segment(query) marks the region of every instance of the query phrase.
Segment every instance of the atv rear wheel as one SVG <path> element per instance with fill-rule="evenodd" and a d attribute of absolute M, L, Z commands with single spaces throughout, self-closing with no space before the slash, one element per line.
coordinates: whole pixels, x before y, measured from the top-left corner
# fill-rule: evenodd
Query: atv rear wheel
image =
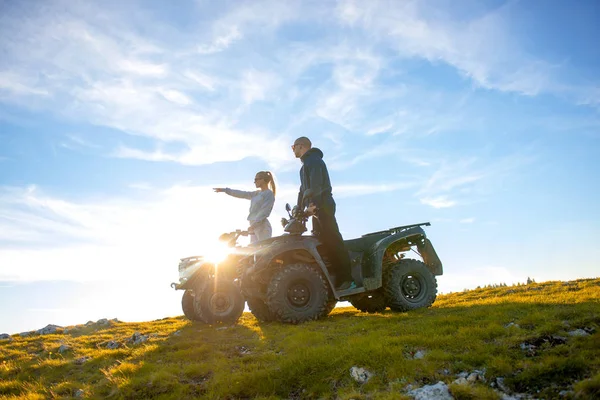
<path fill-rule="evenodd" d="M 354 296 L 350 300 L 351 304 L 357 309 L 363 312 L 372 313 L 383 312 L 386 308 L 386 301 L 384 293 L 382 289 L 379 289 L 373 292 L 365 293 Z"/>
<path fill-rule="evenodd" d="M 383 282 L 384 295 L 388 306 L 394 311 L 407 311 L 424 307 L 429 307 L 435 300 L 437 293 L 437 283 L 434 276 L 423 262 L 412 259 L 406 259 L 390 266 L 384 271 Z"/>
<path fill-rule="evenodd" d="M 292 264 L 286 266 L 272 277 L 267 293 L 267 304 L 269 308 L 280 321 L 295 324 L 317 319 L 326 315 L 327 311 L 331 311 L 331 305 L 327 283 L 321 272 L 314 266 L 307 264 Z"/>
<path fill-rule="evenodd" d="M 252 313 L 259 321 L 266 322 L 270 322 L 276 320 L 276 315 L 269 309 L 267 305 L 262 299 L 258 298 L 247 298 L 247 303 L 249 308 Z"/>
<path fill-rule="evenodd" d="M 194 308 L 199 319 L 208 324 L 219 323 L 234 323 L 239 319 L 243 312 L 245 304 L 244 299 L 239 288 L 231 282 L 225 281 L 209 281 L 203 289 L 196 291 L 194 299 Z"/>
<path fill-rule="evenodd" d="M 194 297 L 191 290 L 185 290 L 182 299 L 182 309 L 185 317 L 192 321 L 198 321 L 200 320 L 195 311 L 194 306 Z"/>

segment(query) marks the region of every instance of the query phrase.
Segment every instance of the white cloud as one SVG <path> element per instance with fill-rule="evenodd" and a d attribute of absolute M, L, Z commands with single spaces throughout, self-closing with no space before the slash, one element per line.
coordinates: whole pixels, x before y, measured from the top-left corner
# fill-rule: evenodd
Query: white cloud
<path fill-rule="evenodd" d="M 21 95 L 26 95 L 47 96 L 50 94 L 47 90 L 36 88 L 34 82 L 25 82 L 28 80 L 32 80 L 23 77 L 16 73 L 11 71 L 12 72 L 0 72 L 0 99 L 2 96 L 2 91 L 7 91 L 14 95 L 20 96 Z"/>
<path fill-rule="evenodd" d="M 477 202 L 484 198 L 497 189 L 498 185 L 505 180 L 514 178 L 516 172 L 521 170 L 535 160 L 536 149 L 531 147 L 522 149 L 516 153 L 492 158 L 481 154 L 477 156 L 452 159 L 432 153 L 428 157 L 433 163 L 427 167 L 430 171 L 426 176 L 430 176 L 420 187 L 416 194 L 422 204 L 426 204 L 436 208 L 445 208 Z"/>
<path fill-rule="evenodd" d="M 109 280 L 116 276 L 122 279 L 159 279 L 166 276 L 176 277 L 176 266 L 179 258 L 195 254 L 200 254 L 214 244 L 220 233 L 246 227 L 247 201 L 233 198 L 224 194 L 213 193 L 212 186 L 177 185 L 164 189 L 157 189 L 145 184 L 133 184 L 129 187 L 144 189 L 129 198 L 121 197 L 99 198 L 73 201 L 49 195 L 38 187 L 0 187 L 0 281 L 70 280 L 79 281 L 96 281 Z M 335 188 L 335 197 L 342 198 L 405 189 L 408 184 L 375 184 L 341 185 Z M 295 203 L 298 185 L 279 184 L 275 207 L 270 217 L 275 236 L 283 233 L 278 221 L 285 213 L 283 205 L 287 202 Z M 243 183 L 229 182 L 228 186 L 244 189 L 250 185 Z"/>
<path fill-rule="evenodd" d="M 508 23 L 512 5 L 510 4 L 466 21 L 455 21 L 440 8 L 435 8 L 435 14 L 429 4 L 417 2 L 399 2 L 377 1 L 362 2 L 349 0 L 340 2 L 337 10 L 339 19 L 343 22 L 363 29 L 381 41 L 392 45 L 402 56 L 425 58 L 433 63 L 441 61 L 449 64 L 484 88 L 521 93 L 527 95 L 535 95 L 543 91 L 553 90 L 553 79 L 555 67 L 522 51 L 518 40 L 510 35 Z"/>
<path fill-rule="evenodd" d="M 227 32 L 220 36 L 216 37 L 212 43 L 198 46 L 198 53 L 203 54 L 211 54 L 223 51 L 229 47 L 233 43 L 238 40 L 242 38 L 242 34 L 236 26 L 231 26 Z"/>
<path fill-rule="evenodd" d="M 355 197 L 363 195 L 368 195 L 387 192 L 390 192 L 407 189 L 415 186 L 415 184 L 410 182 L 402 182 L 398 183 L 374 184 L 363 184 L 341 185 L 337 185 L 333 190 L 336 198 Z"/>
<path fill-rule="evenodd" d="M 213 92 L 217 84 L 216 79 L 198 71 L 189 71 L 189 70 L 184 73 L 184 75 L 207 90 Z"/>
<path fill-rule="evenodd" d="M 26 13 L 13 11 L 4 21 L 0 43 L 7 67 L 0 77 L 0 100 L 45 109 L 62 117 L 117 129 L 123 134 L 144 136 L 154 141 L 150 150 L 122 146 L 111 153 L 123 157 L 198 165 L 219 161 L 235 161 L 254 156 L 283 167 L 288 161 L 282 154 L 289 144 L 289 136 L 310 121 L 317 135 L 340 138 L 340 131 L 363 135 L 420 136 L 454 130 L 476 123 L 461 111 L 469 94 L 434 91 L 405 81 L 392 49 L 402 57 L 424 58 L 434 63 L 442 61 L 456 68 L 483 87 L 532 94 L 545 90 L 554 68 L 520 50 L 506 30 L 506 7 L 459 24 L 441 11 L 434 16 L 426 4 L 411 2 L 339 2 L 335 7 L 340 21 L 326 19 L 330 8 L 322 5 L 267 1 L 246 3 L 225 10 L 197 31 L 177 31 L 143 14 L 133 19 L 116 7 L 99 7 L 91 3 L 65 8 L 52 3 L 48 7 L 57 11 L 49 14 L 41 7 L 34 7 Z M 289 22 L 327 25 L 318 41 L 289 40 L 276 30 Z M 346 168 L 372 158 L 376 152 L 338 163 L 334 168 Z M 153 26 L 164 36 L 148 37 L 145 26 Z M 173 143 L 184 149 L 176 152 L 163 150 Z M 270 115 L 255 113 L 261 107 L 271 107 Z M 339 151 L 345 151 L 349 146 L 340 141 Z M 339 42 L 340 27 L 347 36 Z M 233 46 L 243 38 L 245 46 Z M 330 123 L 334 129 L 320 129 Z M 594 96 L 588 96 L 586 101 L 593 102 Z M 493 50 L 486 45 L 495 42 Z"/>
<path fill-rule="evenodd" d="M 269 92 L 273 90 L 278 84 L 278 77 L 271 73 L 258 71 L 253 69 L 243 72 L 240 86 L 242 97 L 246 105 L 250 104 L 256 101 L 266 100 Z"/>
<path fill-rule="evenodd" d="M 452 207 L 456 205 L 456 202 L 447 198 L 446 196 L 438 196 L 440 197 L 432 198 L 421 198 L 420 200 L 422 204 L 428 205 L 434 208 L 447 208 Z"/>
<path fill-rule="evenodd" d="M 471 218 L 473 217 L 469 218 L 465 218 L 460 220 L 459 223 L 464 224 L 471 224 L 475 222 L 475 218 Z"/>
<path fill-rule="evenodd" d="M 170 89 L 159 89 L 159 93 L 166 99 L 170 101 L 179 105 L 183 105 L 183 106 L 191 104 L 193 101 L 188 96 L 181 92 L 176 90 Z"/>
<path fill-rule="evenodd" d="M 222 231 L 244 228 L 247 208 L 240 200 L 214 194 L 209 187 L 175 186 L 165 190 L 146 190 L 143 197 L 136 200 L 121 198 L 97 199 L 81 202 L 74 202 L 47 195 L 36 187 L 24 188 L 1 188 L 0 193 L 0 242 L 0 280 L 103 280 L 117 275 L 122 278 L 156 274 L 160 276 L 169 275 L 176 276 L 176 265 L 179 258 L 200 252 L 213 243 Z"/>
<path fill-rule="evenodd" d="M 168 70 L 165 65 L 159 65 L 151 63 L 138 60 L 127 59 L 123 59 L 117 64 L 123 71 L 128 72 L 134 73 L 135 75 L 148 76 L 156 76 L 158 77 L 167 75 Z"/>

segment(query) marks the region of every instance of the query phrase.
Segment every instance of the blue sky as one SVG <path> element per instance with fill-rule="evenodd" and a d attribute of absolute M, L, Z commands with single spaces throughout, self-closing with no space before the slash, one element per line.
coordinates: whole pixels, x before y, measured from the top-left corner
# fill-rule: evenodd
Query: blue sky
<path fill-rule="evenodd" d="M 221 232 L 244 227 L 249 203 L 211 192 L 216 185 L 250 190 L 257 170 L 272 170 L 279 190 L 271 221 L 278 235 L 285 203 L 296 201 L 299 165 L 290 148 L 296 137 L 306 135 L 325 153 L 338 205 L 338 221 L 345 238 L 404 224 L 432 221 L 427 231 L 443 261 L 445 274 L 438 279 L 440 292 L 447 293 L 490 283 L 559 280 L 598 276 L 600 228 L 600 188 L 598 175 L 600 154 L 600 45 L 600 6 L 593 0 L 572 4 L 561 1 L 255 1 L 239 2 L 179 1 L 73 2 L 0 1 L 0 302 L 0 331 L 11 333 L 39 328 L 49 323 L 74 324 L 105 317 L 133 321 L 180 315 L 180 293 L 168 288 L 177 278 L 178 258 L 204 252 Z"/>

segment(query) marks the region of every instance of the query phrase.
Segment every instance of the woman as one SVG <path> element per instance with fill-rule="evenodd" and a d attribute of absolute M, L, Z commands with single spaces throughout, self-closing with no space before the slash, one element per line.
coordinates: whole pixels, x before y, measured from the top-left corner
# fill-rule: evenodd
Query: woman
<path fill-rule="evenodd" d="M 272 234 L 272 228 L 267 218 L 268 218 L 274 205 L 276 190 L 275 184 L 272 173 L 268 171 L 261 171 L 256 174 L 254 181 L 255 185 L 259 190 L 250 192 L 225 188 L 213 188 L 216 193 L 223 192 L 234 197 L 247 199 L 251 200 L 250 209 L 249 214 L 247 218 L 250 224 L 248 231 L 250 235 L 250 239 L 251 243 L 270 238 Z"/>

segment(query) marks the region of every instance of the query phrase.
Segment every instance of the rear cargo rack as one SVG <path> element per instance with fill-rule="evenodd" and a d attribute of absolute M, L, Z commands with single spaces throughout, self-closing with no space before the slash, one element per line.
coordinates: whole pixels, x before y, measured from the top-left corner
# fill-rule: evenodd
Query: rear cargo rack
<path fill-rule="evenodd" d="M 391 234 L 400 232 L 414 227 L 425 226 L 431 226 L 430 222 L 425 222 L 423 223 L 415 224 L 396 227 L 385 230 L 369 233 L 362 235 L 362 237 L 366 237 L 374 235 L 382 234 L 386 233 L 387 234 Z"/>

